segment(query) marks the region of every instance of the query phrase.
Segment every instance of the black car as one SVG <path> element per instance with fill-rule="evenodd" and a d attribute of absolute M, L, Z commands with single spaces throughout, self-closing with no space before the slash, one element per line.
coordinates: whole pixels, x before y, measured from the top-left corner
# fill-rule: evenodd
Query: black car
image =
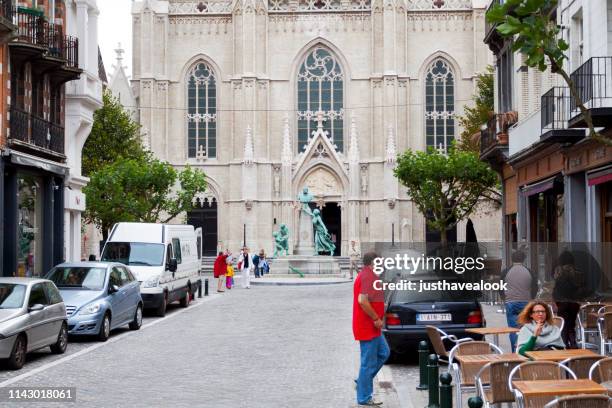
<path fill-rule="evenodd" d="M 427 325 L 435 326 L 448 333 L 459 337 L 471 337 L 475 339 L 480 339 L 480 337 L 466 332 L 468 328 L 484 327 L 485 321 L 481 306 L 478 300 L 478 292 L 439 291 L 394 290 L 387 293 L 385 305 L 385 319 L 383 331 L 392 353 L 392 357 L 399 355 L 416 354 L 418 343 L 423 340 L 428 340 L 426 329 Z M 438 282 L 437 278 L 430 277 L 423 280 Z"/>

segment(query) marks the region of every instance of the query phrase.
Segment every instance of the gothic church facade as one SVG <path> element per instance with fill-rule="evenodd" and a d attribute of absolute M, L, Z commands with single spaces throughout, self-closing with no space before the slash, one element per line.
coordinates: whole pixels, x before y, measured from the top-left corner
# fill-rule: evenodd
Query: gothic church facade
<path fill-rule="evenodd" d="M 252 249 L 272 250 L 272 233 L 285 223 L 293 234 L 298 218 L 297 194 L 308 185 L 338 248 L 337 254 L 347 254 L 349 242 L 424 241 L 427 233 L 424 219 L 392 174 L 397 154 L 407 149 L 446 148 L 460 132 L 456 118 L 473 97 L 475 73 L 484 71 L 491 58 L 483 42 L 486 0 L 142 0 L 133 4 L 133 86 L 146 141 L 155 155 L 180 169 L 187 165 L 202 169 L 208 175 L 208 191 L 197 198 L 197 208 L 181 220 L 204 228 L 205 253 L 212 254 L 227 247 L 235 251 L 245 242 Z M 490 215 L 475 223 L 479 241 L 500 239 Z M 291 247 L 296 239 L 290 234 Z"/>

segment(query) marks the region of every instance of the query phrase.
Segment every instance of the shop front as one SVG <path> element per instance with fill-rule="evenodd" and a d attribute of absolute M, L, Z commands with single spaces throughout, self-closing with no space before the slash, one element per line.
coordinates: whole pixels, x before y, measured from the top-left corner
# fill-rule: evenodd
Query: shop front
<path fill-rule="evenodd" d="M 64 259 L 63 188 L 66 169 L 64 165 L 17 152 L 12 152 L 3 157 L 2 166 L 3 173 L 1 210 L 3 222 L 1 243 L 2 249 L 2 276 L 42 276 L 54 265 L 60 262 Z"/>

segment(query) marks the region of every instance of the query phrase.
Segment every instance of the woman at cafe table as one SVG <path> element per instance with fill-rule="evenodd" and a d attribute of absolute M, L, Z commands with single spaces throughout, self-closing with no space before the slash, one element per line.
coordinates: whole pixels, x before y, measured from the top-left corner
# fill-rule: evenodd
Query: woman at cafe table
<path fill-rule="evenodd" d="M 536 350 L 559 349 L 565 349 L 565 345 L 561 337 L 561 333 L 558 327 L 554 325 L 550 309 L 547 304 L 537 301 L 533 301 L 528 304 L 519 315 L 517 320 L 522 327 L 518 335 L 517 348 L 519 354 L 525 355 L 525 352 Z"/>

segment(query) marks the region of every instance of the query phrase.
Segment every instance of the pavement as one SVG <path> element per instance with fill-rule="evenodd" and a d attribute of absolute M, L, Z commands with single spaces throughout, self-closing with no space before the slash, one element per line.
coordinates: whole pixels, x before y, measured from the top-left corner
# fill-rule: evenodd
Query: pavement
<path fill-rule="evenodd" d="M 19 371 L 0 370 L 0 389 L 8 387 L 76 387 L 76 402 L 51 402 L 0 403 L 1 407 L 116 407 L 307 408 L 357 408 L 353 379 L 358 375 L 359 347 L 351 335 L 352 285 L 340 285 L 292 286 L 253 286 L 249 289 L 234 288 L 222 294 L 214 294 L 197 300 L 185 309 L 173 305 L 165 318 L 147 316 L 140 331 L 116 330 L 105 344 L 85 339 L 71 339 L 67 353 L 61 356 L 51 355 L 47 349 L 31 354 L 25 367 Z M 399 400 L 386 366 L 376 381 L 375 397 L 384 401 L 387 408 L 400 408 Z"/>

